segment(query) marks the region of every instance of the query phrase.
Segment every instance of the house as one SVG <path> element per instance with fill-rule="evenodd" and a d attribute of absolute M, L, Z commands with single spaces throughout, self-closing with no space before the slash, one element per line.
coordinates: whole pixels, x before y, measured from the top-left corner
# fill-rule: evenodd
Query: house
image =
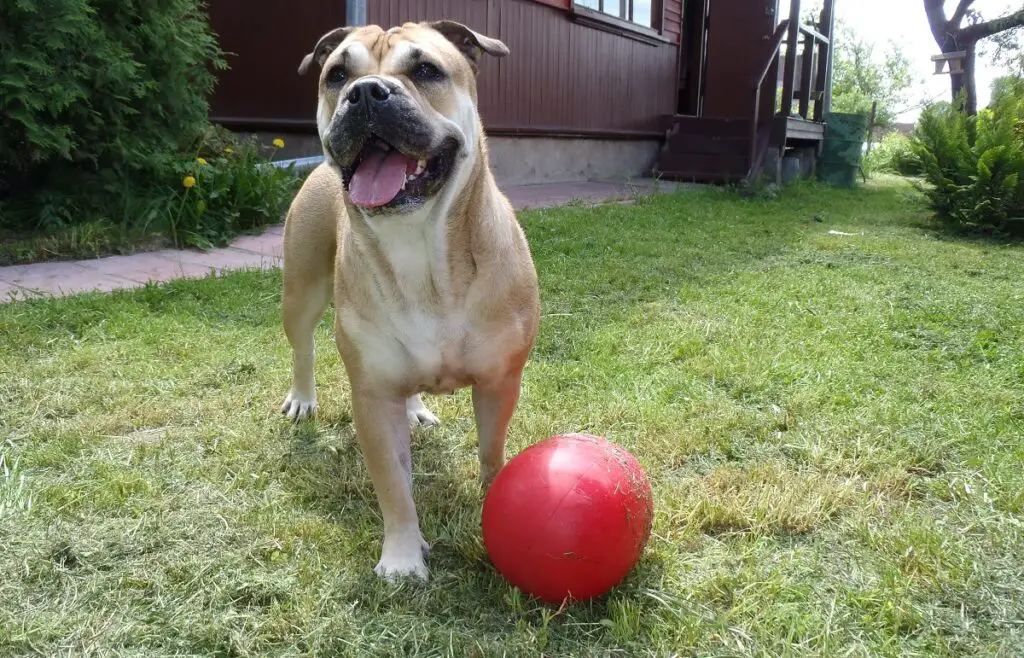
<path fill-rule="evenodd" d="M 678 180 L 735 181 L 768 167 L 773 172 L 786 153 L 807 153 L 811 160 L 824 135 L 823 117 L 828 108 L 828 67 L 833 0 L 826 0 L 818 28 L 800 23 L 800 0 L 780 9 L 777 0 L 304 0 L 299 4 L 268 0 L 211 0 L 208 13 L 232 68 L 219 74 L 219 84 L 211 103 L 211 119 L 235 130 L 290 135 L 294 155 L 320 155 L 315 126 L 316 84 L 313 73 L 300 78 L 296 65 L 325 31 L 343 24 L 376 24 L 387 27 L 409 21 L 450 18 L 506 42 L 512 54 L 503 60 L 485 58 L 479 74 L 479 99 L 496 174 L 501 181 L 520 184 L 561 180 L 605 179 L 654 174 Z"/>

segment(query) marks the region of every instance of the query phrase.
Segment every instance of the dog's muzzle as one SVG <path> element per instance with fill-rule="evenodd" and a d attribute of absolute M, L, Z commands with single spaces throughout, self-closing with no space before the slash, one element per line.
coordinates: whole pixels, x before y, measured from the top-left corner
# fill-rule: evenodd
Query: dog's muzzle
<path fill-rule="evenodd" d="M 396 83 L 374 76 L 368 76 L 352 84 L 337 108 L 325 147 L 340 170 L 350 201 L 357 206 L 367 209 L 389 208 L 402 211 L 413 209 L 438 192 L 448 179 L 458 151 L 458 139 L 446 137 L 424 116 L 410 96 Z"/>

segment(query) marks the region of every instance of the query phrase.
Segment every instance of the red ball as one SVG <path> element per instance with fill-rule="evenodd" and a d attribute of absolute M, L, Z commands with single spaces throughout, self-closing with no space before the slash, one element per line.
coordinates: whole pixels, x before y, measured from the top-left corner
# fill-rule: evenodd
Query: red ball
<path fill-rule="evenodd" d="M 599 437 L 583 434 L 567 434 L 550 438 L 530 446 L 507 463 L 494 480 L 486 496 L 482 512 L 483 542 L 496 569 L 512 584 L 546 602 L 558 605 L 568 598 L 582 601 L 605 593 L 624 579 L 638 561 L 650 535 L 653 515 L 652 489 L 640 464 L 630 452 Z"/>

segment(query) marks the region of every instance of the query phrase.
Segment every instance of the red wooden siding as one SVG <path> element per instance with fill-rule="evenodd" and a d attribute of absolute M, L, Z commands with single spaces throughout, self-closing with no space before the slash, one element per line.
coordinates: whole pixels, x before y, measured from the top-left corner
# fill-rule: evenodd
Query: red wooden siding
<path fill-rule="evenodd" d="M 683 17 L 683 0 L 663 0 L 662 30 L 663 36 L 670 39 L 675 43 L 679 43 L 682 31 Z"/>
<path fill-rule="evenodd" d="M 538 134 L 572 136 L 662 137 L 667 117 L 675 113 L 677 45 L 667 43 L 653 44 L 574 23 L 566 0 L 416 0 L 368 0 L 368 23 L 389 27 L 403 22 L 444 18 L 461 21 L 482 33 L 502 39 L 510 48 L 510 56 L 499 61 L 485 56 L 478 79 L 481 110 L 489 134 Z M 228 59 L 233 69 L 219 74 L 219 86 L 211 102 L 211 118 L 233 128 L 315 131 L 316 84 L 313 72 L 301 77 L 295 72 L 300 61 L 323 33 L 344 23 L 344 2 L 337 0 L 303 0 L 301 12 L 293 4 L 269 0 L 212 0 L 209 9 L 214 28 L 220 34 L 223 49 L 239 54 Z"/>
<path fill-rule="evenodd" d="M 677 47 L 671 44 L 654 45 L 574 23 L 568 12 L 531 0 L 373 0 L 368 6 L 368 22 L 383 25 L 445 17 L 462 22 L 480 32 L 502 39 L 511 50 L 510 57 L 500 60 L 485 59 L 478 82 L 481 111 L 488 131 L 493 134 L 598 134 L 612 136 L 662 136 L 666 117 L 674 114 Z"/>

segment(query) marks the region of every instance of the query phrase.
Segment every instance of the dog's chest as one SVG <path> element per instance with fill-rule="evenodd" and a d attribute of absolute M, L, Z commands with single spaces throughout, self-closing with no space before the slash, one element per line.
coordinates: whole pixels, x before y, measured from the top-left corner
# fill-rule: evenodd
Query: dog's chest
<path fill-rule="evenodd" d="M 474 375 L 467 366 L 467 348 L 475 342 L 467 310 L 453 290 L 444 235 L 427 224 L 410 226 L 397 223 L 377 229 L 381 255 L 386 259 L 387 266 L 379 269 L 370 267 L 354 275 L 367 278 L 370 292 L 367 309 L 341 309 L 340 316 L 342 328 L 356 349 L 365 375 L 385 384 L 423 392 L 447 393 L 472 383 Z"/>

